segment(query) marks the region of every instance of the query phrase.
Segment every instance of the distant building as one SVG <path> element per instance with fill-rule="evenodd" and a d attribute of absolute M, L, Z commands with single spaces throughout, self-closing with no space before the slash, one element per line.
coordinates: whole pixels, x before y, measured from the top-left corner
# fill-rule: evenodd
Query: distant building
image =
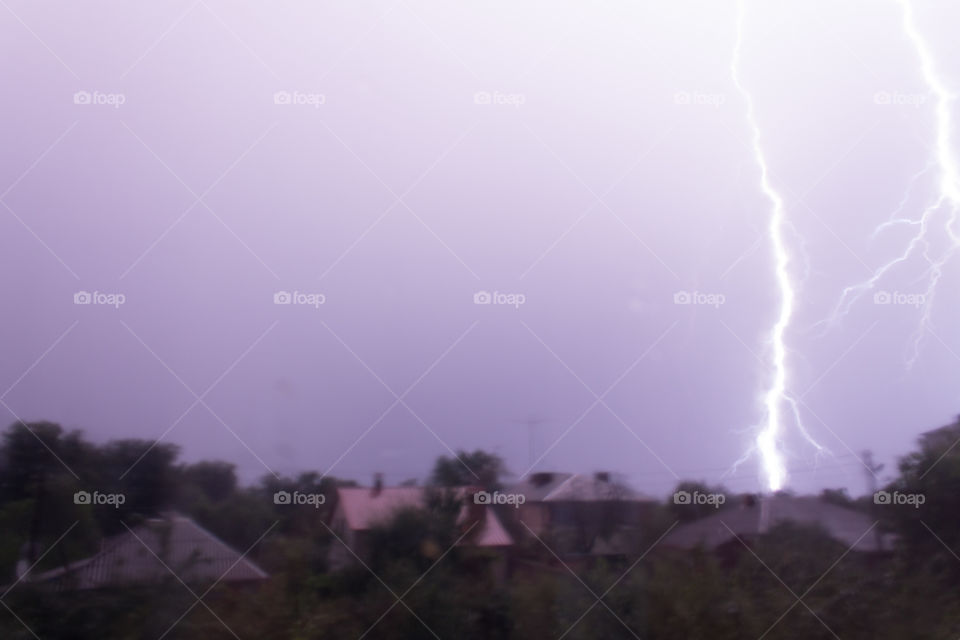
<path fill-rule="evenodd" d="M 548 543 L 553 551 L 561 555 L 628 555 L 634 552 L 634 545 L 647 518 L 656 509 L 657 499 L 635 491 L 622 482 L 615 480 L 609 473 L 581 474 L 550 472 L 535 472 L 503 491 L 507 493 L 522 495 L 525 499 L 516 511 L 516 518 L 520 529 L 527 538 L 538 538 Z"/>
<path fill-rule="evenodd" d="M 253 562 L 189 518 L 173 512 L 163 518 L 152 519 L 126 532 L 106 539 L 102 542 L 100 552 L 91 557 L 70 563 L 66 566 L 37 574 L 28 573 L 20 577 L 25 581 L 50 584 L 57 590 L 79 590 L 117 588 L 154 584 L 177 577 L 189 584 L 234 583 L 251 583 L 268 579 L 268 575 Z"/>
<path fill-rule="evenodd" d="M 330 527 L 343 544 L 335 542 L 331 547 L 329 559 L 331 568 L 338 569 L 354 563 L 357 558 L 366 561 L 371 552 L 369 538 L 370 530 L 377 525 L 385 524 L 398 512 L 406 508 L 427 509 L 429 487 L 384 487 L 378 479 L 371 488 L 341 487 L 337 489 L 337 501 L 331 518 Z M 488 505 L 476 503 L 473 498 L 476 489 L 468 487 L 457 487 L 449 489 L 461 503 L 457 523 L 460 529 L 469 532 L 460 543 L 464 546 L 505 549 L 514 545 L 514 540 L 503 524 L 495 509 Z"/>
<path fill-rule="evenodd" d="M 817 497 L 777 494 L 761 498 L 748 497 L 739 505 L 724 509 L 715 514 L 675 528 L 661 542 L 661 546 L 684 549 L 703 548 L 710 551 L 742 548 L 742 543 L 751 544 L 760 536 L 779 524 L 786 522 L 820 527 L 832 538 L 856 551 L 874 553 L 892 550 L 894 536 L 881 533 L 875 524 L 876 520 L 858 511 L 826 502 Z"/>

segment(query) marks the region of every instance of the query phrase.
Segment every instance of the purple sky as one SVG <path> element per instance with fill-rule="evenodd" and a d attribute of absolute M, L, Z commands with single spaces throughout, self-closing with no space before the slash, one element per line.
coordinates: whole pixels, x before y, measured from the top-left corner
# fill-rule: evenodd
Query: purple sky
<path fill-rule="evenodd" d="M 620 471 L 640 490 L 663 495 L 681 477 L 718 481 L 751 444 L 767 379 L 765 340 L 779 304 L 767 232 L 769 205 L 760 191 L 743 100 L 730 79 L 737 13 L 733 3 L 286 2 L 45 3 L 0 2 L 3 152 L 0 156 L 0 296 L 0 413 L 5 421 L 46 419 L 86 431 L 94 440 L 133 436 L 181 443 L 185 459 L 218 458 L 236 462 L 244 479 L 311 468 L 365 481 L 380 470 L 390 483 L 425 475 L 436 456 L 460 449 L 495 449 L 518 475 L 531 468 L 526 421 L 535 419 L 535 469 Z M 821 330 L 845 287 L 861 281 L 904 249 L 913 228 L 897 226 L 870 240 L 933 156 L 934 106 L 895 2 L 747 2 L 741 75 L 753 96 L 773 182 L 786 200 L 799 305 L 789 333 L 790 380 L 808 431 L 834 454 L 820 459 L 792 430 L 785 435 L 791 487 L 802 492 L 837 485 L 864 492 L 864 470 L 855 455 L 869 447 L 889 469 L 920 432 L 946 423 L 960 409 L 955 383 L 960 369 L 956 264 L 948 263 L 931 310 L 932 327 L 911 370 L 904 366 L 922 308 L 874 304 L 874 293 L 923 294 L 925 261 L 917 255 L 895 268 L 837 324 Z M 960 15 L 949 3 L 917 3 L 916 18 L 951 88 L 960 88 L 960 44 L 949 32 Z M 902 213 L 915 218 L 936 192 L 936 167 L 916 183 Z M 758 489 L 758 461 L 753 457 L 722 480 L 733 489 Z M 477 291 L 521 294 L 523 304 L 473 304 Z M 123 305 L 73 303 L 78 291 L 124 295 Z M 277 291 L 323 295 L 323 305 L 273 303 Z M 673 303 L 680 291 L 722 296 L 722 306 Z"/>

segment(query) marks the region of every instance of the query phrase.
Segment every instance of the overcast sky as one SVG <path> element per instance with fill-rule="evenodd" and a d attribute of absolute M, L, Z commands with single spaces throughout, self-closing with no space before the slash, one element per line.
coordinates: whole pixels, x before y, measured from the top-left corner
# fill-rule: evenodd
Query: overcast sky
<path fill-rule="evenodd" d="M 2 150 L 0 157 L 0 296 L 0 411 L 4 422 L 45 419 L 83 430 L 96 442 L 121 437 L 159 438 L 183 446 L 183 458 L 235 461 L 244 480 L 311 469 L 366 482 L 378 470 L 392 483 L 426 475 L 435 457 L 459 449 L 487 448 L 503 456 L 511 470 L 615 471 L 644 492 L 663 495 L 681 478 L 701 478 L 744 491 L 762 487 L 755 456 L 728 471 L 752 444 L 770 374 L 767 338 L 780 304 L 768 229 L 771 205 L 761 191 L 744 98 L 730 74 L 738 15 L 733 2 L 266 2 L 209 0 L 144 3 L 5 1 L 0 9 Z M 810 435 L 833 454 L 821 456 L 788 424 L 783 444 L 792 488 L 804 492 L 835 485 L 866 491 L 860 451 L 871 448 L 889 472 L 921 432 L 947 423 L 958 410 L 957 263 L 947 263 L 930 307 L 910 302 L 927 289 L 927 264 L 919 252 L 892 269 L 837 322 L 825 324 L 844 291 L 902 252 L 917 228 L 905 224 L 871 235 L 902 204 L 902 215 L 916 218 L 937 194 L 938 166 L 911 182 L 935 157 L 936 107 L 896 1 L 745 3 L 740 79 L 752 98 L 773 185 L 785 199 L 797 307 L 787 334 L 790 387 Z M 957 5 L 916 2 L 916 19 L 948 87 L 960 89 Z M 928 254 L 939 257 L 948 241 L 939 211 Z M 911 368 L 912 339 L 926 308 L 931 321 Z"/>

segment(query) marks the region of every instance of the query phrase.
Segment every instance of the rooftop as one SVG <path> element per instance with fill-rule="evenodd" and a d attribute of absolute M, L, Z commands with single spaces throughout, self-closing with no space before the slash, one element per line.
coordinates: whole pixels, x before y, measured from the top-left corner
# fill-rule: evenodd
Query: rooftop
<path fill-rule="evenodd" d="M 830 536 L 857 551 L 873 552 L 892 548 L 889 534 L 879 537 L 870 531 L 875 523 L 868 515 L 855 510 L 828 503 L 816 497 L 804 496 L 775 495 L 761 499 L 752 504 L 745 504 L 722 510 L 715 514 L 678 527 L 664 538 L 663 545 L 684 548 L 692 548 L 701 545 L 709 549 L 714 549 L 739 537 L 750 539 L 767 532 L 773 526 L 788 521 L 800 524 L 822 526 Z"/>
<path fill-rule="evenodd" d="M 385 522 L 401 508 L 425 508 L 427 503 L 426 497 L 427 487 L 383 487 L 378 489 L 351 487 L 342 487 L 338 490 L 338 508 L 341 508 L 348 526 L 355 531 L 363 531 Z M 469 535 L 469 545 L 488 547 L 513 545 L 513 539 L 504 526 L 495 510 L 485 505 L 476 505 L 482 507 L 479 512 L 482 516 Z M 457 523 L 463 523 L 471 517 L 471 497 L 474 489 L 469 487 L 456 487 L 452 489 L 456 497 L 464 501 L 457 519 Z"/>
<path fill-rule="evenodd" d="M 537 472 L 529 475 L 519 482 L 508 488 L 510 492 L 519 493 L 525 496 L 527 502 L 604 501 L 624 500 L 635 501 L 655 501 L 657 499 L 640 493 L 604 473 L 584 474 L 545 472 Z"/>
<path fill-rule="evenodd" d="M 383 487 L 378 490 L 360 487 L 341 487 L 337 489 L 338 495 L 338 507 L 342 509 L 348 526 L 354 530 L 366 530 L 377 524 L 386 521 L 398 510 L 409 507 L 420 508 L 425 506 L 424 491 L 423 487 Z"/>
<path fill-rule="evenodd" d="M 54 582 L 58 589 L 92 589 L 156 583 L 176 576 L 188 583 L 233 582 L 267 579 L 268 575 L 254 563 L 192 520 L 179 514 L 170 514 L 164 518 L 151 520 L 126 532 L 104 540 L 101 551 L 94 556 L 72 563 L 65 567 L 34 575 L 27 574 L 24 579 L 34 582 Z"/>

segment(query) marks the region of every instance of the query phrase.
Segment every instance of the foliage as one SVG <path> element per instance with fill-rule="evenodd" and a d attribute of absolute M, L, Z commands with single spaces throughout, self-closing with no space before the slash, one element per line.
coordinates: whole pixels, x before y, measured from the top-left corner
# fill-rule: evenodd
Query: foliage
<path fill-rule="evenodd" d="M 430 477 L 430 483 L 436 486 L 446 487 L 463 486 L 476 486 L 490 491 L 500 489 L 500 479 L 505 473 L 505 466 L 503 461 L 498 455 L 479 450 L 471 453 L 461 450 L 453 457 L 442 456 L 437 459 Z"/>
<path fill-rule="evenodd" d="M 760 637 L 785 640 L 813 638 L 875 639 L 957 637 L 960 633 L 960 562 L 954 554 L 960 549 L 960 452 L 960 421 L 922 437 L 918 449 L 901 460 L 898 476 L 883 491 L 924 496 L 923 505 L 876 504 L 852 499 L 841 489 L 825 492 L 821 499 L 835 505 L 869 511 L 897 540 L 896 552 L 878 557 L 851 551 L 821 529 L 785 523 L 722 554 L 671 549 L 653 545 L 671 525 L 716 513 L 715 506 L 679 505 L 670 498 L 644 516 L 633 557 L 605 560 L 573 555 L 558 559 L 536 541 L 507 556 L 454 544 L 461 534 L 462 496 L 445 488 L 468 485 L 496 488 L 504 466 L 497 456 L 480 451 L 459 454 L 483 480 L 471 483 L 458 460 L 441 457 L 433 467 L 425 509 L 401 510 L 369 531 L 366 561 L 334 573 L 326 565 L 332 538 L 325 527 L 335 506 L 337 480 L 311 472 L 292 477 L 267 476 L 252 486 L 239 486 L 233 466 L 219 460 L 179 464 L 177 447 L 132 439 L 97 445 L 52 423 L 13 424 L 0 439 L 0 567 L 7 585 L 0 614 L 1 638 L 158 638 L 212 639 L 238 637 L 271 640 L 330 638 L 492 638 L 647 639 Z M 38 569 L 52 568 L 92 553 L 103 536 L 171 508 L 183 511 L 270 572 L 270 580 L 248 587 L 217 586 L 200 603 L 174 578 L 138 588 L 54 593 L 40 584 L 15 580 L 17 559 L 44 557 Z M 131 498 L 119 508 L 73 504 L 77 490 L 122 491 Z M 275 504 L 275 492 L 319 493 L 329 498 L 316 508 Z M 722 488 L 684 481 L 677 491 L 725 494 Z"/>

